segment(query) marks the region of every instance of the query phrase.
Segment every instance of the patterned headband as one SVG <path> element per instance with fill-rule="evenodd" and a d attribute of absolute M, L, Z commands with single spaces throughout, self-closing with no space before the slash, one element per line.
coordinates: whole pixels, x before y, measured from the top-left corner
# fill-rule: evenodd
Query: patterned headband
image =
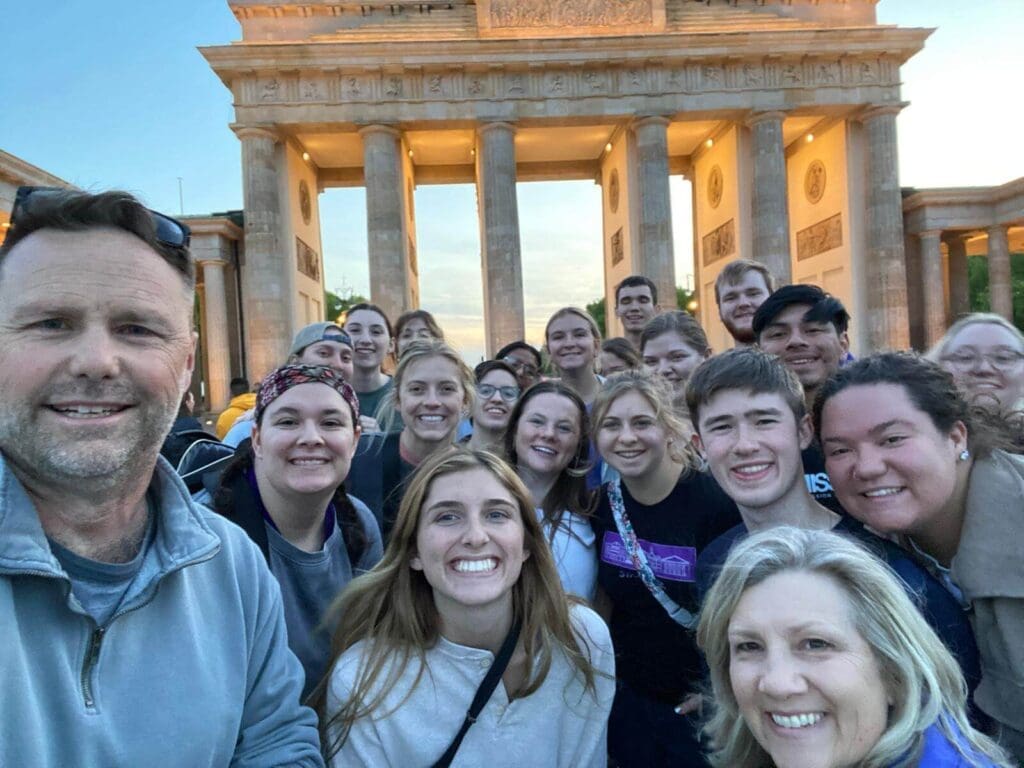
<path fill-rule="evenodd" d="M 322 383 L 337 391 L 352 409 L 354 424 L 358 424 L 359 412 L 358 398 L 352 387 L 344 380 L 340 372 L 331 367 L 300 364 L 291 364 L 280 367 L 269 374 L 262 380 L 257 391 L 255 411 L 255 421 L 259 423 L 266 408 L 286 391 L 301 384 L 310 383 Z"/>

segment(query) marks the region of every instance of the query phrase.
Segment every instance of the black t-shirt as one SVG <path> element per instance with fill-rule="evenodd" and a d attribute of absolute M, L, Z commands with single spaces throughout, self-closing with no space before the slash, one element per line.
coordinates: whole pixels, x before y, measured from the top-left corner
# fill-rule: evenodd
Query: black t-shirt
<path fill-rule="evenodd" d="M 603 487 L 592 524 L 597 539 L 599 560 L 598 582 L 613 604 L 610 628 L 616 655 L 617 675 L 639 693 L 666 703 L 677 704 L 701 682 L 702 665 L 693 633 L 674 622 L 645 586 L 629 561 L 613 518 L 607 496 L 607 488 Z M 665 500 L 651 506 L 643 506 L 631 496 L 624 482 L 621 488 L 627 516 L 653 570 L 672 600 L 696 613 L 695 569 L 698 553 L 713 539 L 739 522 L 738 509 L 708 473 L 693 473 L 682 479 Z"/>
<path fill-rule="evenodd" d="M 829 477 L 826 471 L 824 455 L 819 444 L 815 440 L 801 453 L 807 489 L 817 502 L 840 515 L 846 514 L 836 497 Z"/>

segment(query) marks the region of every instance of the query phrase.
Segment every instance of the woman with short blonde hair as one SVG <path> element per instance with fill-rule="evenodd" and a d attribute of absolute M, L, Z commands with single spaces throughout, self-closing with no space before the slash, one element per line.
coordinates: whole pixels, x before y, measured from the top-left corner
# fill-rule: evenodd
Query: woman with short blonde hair
<path fill-rule="evenodd" d="M 921 615 L 888 567 L 854 542 L 831 532 L 782 526 L 752 536 L 734 547 L 706 599 L 696 636 L 710 669 L 715 711 L 706 727 L 712 743 L 712 765 L 722 768 L 787 768 L 801 764 L 794 756 L 813 754 L 824 768 L 852 765 L 869 768 L 951 765 L 975 768 L 1009 767 L 1010 762 L 994 742 L 968 725 L 966 687 L 959 666 Z"/>

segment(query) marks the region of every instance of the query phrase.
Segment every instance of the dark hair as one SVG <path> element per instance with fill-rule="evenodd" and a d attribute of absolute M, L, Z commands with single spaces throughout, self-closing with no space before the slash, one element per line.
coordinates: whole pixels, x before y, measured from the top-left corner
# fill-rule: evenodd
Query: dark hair
<path fill-rule="evenodd" d="M 679 310 L 672 310 L 655 316 L 646 324 L 641 332 L 640 341 L 641 355 L 646 344 L 655 338 L 667 333 L 675 333 L 700 354 L 704 356 L 710 355 L 712 351 L 704 330 L 696 319 L 687 312 Z"/>
<path fill-rule="evenodd" d="M 940 433 L 948 433 L 958 421 L 966 425 L 970 449 L 978 456 L 988 455 L 995 448 L 1014 450 L 1004 430 L 1000 430 L 994 420 L 980 408 L 971 408 L 961 394 L 952 375 L 937 364 L 913 352 L 883 352 L 859 359 L 841 368 L 820 387 L 813 404 L 813 419 L 817 440 L 821 440 L 821 419 L 824 407 L 828 400 L 850 387 L 886 384 L 902 387 L 915 408 L 927 415 Z"/>
<path fill-rule="evenodd" d="M 45 229 L 64 231 L 78 231 L 106 227 L 120 229 L 139 238 L 180 274 L 187 288 L 193 290 L 195 285 L 195 263 L 188 248 L 171 246 L 158 240 L 153 214 L 134 197 L 124 191 L 111 191 L 95 194 L 74 190 L 47 190 L 45 194 L 34 194 L 27 203 L 18 209 L 16 219 L 12 224 L 0 249 L 0 263 L 17 244 L 34 232 Z"/>
<path fill-rule="evenodd" d="M 642 361 L 640 356 L 636 349 L 629 341 L 622 337 L 613 337 L 602 342 L 601 347 L 601 351 L 614 355 L 626 363 L 628 368 L 635 369 L 639 369 L 642 365 Z"/>
<path fill-rule="evenodd" d="M 504 345 L 495 355 L 495 359 L 500 360 L 506 357 L 510 352 L 521 349 L 525 350 L 532 354 L 536 360 L 536 364 L 538 369 L 542 368 L 543 361 L 540 352 L 534 347 L 525 341 L 521 340 L 517 340 Z"/>
<path fill-rule="evenodd" d="M 717 277 L 714 285 L 716 304 L 720 305 L 720 297 L 722 285 L 734 285 L 740 281 L 747 272 L 754 271 L 761 275 L 764 281 L 768 294 L 773 293 L 776 289 L 776 280 L 768 267 L 762 263 L 746 259 L 737 259 L 725 265 Z"/>
<path fill-rule="evenodd" d="M 239 377 L 231 378 L 229 386 L 231 398 L 248 393 L 251 389 L 249 381 L 245 378 Z"/>
<path fill-rule="evenodd" d="M 685 398 L 693 428 L 699 433 L 699 415 L 701 407 L 707 404 L 718 393 L 730 390 L 738 390 L 752 394 L 778 394 L 783 398 L 798 422 L 806 415 L 803 389 L 796 376 L 777 356 L 768 354 L 758 349 L 741 347 L 713 356 L 699 365 L 692 374 L 687 384 Z"/>
<path fill-rule="evenodd" d="M 838 334 L 846 333 L 850 316 L 842 303 L 836 298 L 814 285 L 796 284 L 784 286 L 771 294 L 756 311 L 752 320 L 752 331 L 758 336 L 775 317 L 791 305 L 810 305 L 804 317 L 807 321 L 816 322 L 831 323 Z"/>
<path fill-rule="evenodd" d="M 657 304 L 658 300 L 657 292 L 657 288 L 654 282 L 646 276 L 638 275 L 630 275 L 623 279 L 615 288 L 615 305 L 618 306 L 621 289 L 628 287 L 647 286 L 651 295 L 652 303 Z"/>
<path fill-rule="evenodd" d="M 515 378 L 516 376 L 515 370 L 508 364 L 501 360 L 485 360 L 475 366 L 474 371 L 474 379 L 476 383 L 480 383 L 483 378 L 489 373 L 496 370 L 504 371 Z"/>
<path fill-rule="evenodd" d="M 395 334 L 391 323 L 387 315 L 382 308 L 375 304 L 367 302 L 360 302 L 348 308 L 345 314 L 345 324 L 347 324 L 351 314 L 357 311 L 364 310 L 375 312 L 381 316 L 387 329 L 390 338 L 395 338 Z"/>
<path fill-rule="evenodd" d="M 589 452 L 590 420 L 586 406 L 576 391 L 558 381 L 544 381 L 533 385 L 521 396 L 513 409 L 505 435 L 505 453 L 514 469 L 518 463 L 518 456 L 515 447 L 517 428 L 527 404 L 534 398 L 543 394 L 556 394 L 568 399 L 575 405 L 580 417 L 580 436 L 575 450 L 567 467 L 561 473 L 541 504 L 544 520 L 553 531 L 560 515 L 565 510 L 584 516 L 589 515 L 594 503 L 594 494 L 586 488 L 586 475 L 590 468 L 588 461 Z"/>
<path fill-rule="evenodd" d="M 212 495 L 213 508 L 219 513 L 230 518 L 234 517 L 234 502 L 233 487 L 238 482 L 249 482 L 245 476 L 254 466 L 254 454 L 250 440 L 246 440 L 241 443 L 234 456 L 227 464 Z M 366 550 L 368 540 L 357 510 L 347 494 L 343 481 L 335 490 L 331 500 L 335 507 L 337 524 L 339 525 L 349 558 L 354 569 Z"/>

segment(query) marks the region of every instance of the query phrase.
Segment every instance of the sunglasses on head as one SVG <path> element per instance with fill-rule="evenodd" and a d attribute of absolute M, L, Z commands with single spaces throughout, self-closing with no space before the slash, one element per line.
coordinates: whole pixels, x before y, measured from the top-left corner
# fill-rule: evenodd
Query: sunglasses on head
<path fill-rule="evenodd" d="M 150 215 L 154 224 L 156 238 L 161 244 L 176 248 L 187 248 L 190 243 L 191 232 L 188 226 L 175 219 L 153 210 L 146 209 Z M 23 186 L 17 190 L 10 218 L 10 227 L 9 232 L 13 230 L 17 222 L 18 216 L 21 211 L 28 208 L 30 199 L 66 194 L 69 190 L 57 187 Z"/>

